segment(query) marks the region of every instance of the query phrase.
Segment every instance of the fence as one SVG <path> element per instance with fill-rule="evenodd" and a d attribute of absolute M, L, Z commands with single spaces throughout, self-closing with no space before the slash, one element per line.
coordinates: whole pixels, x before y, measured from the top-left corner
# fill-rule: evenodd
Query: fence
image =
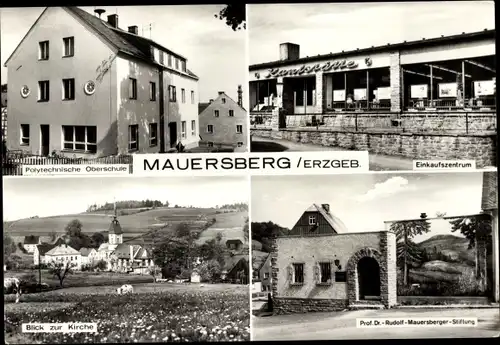
<path fill-rule="evenodd" d="M 438 112 L 430 113 L 431 112 L 420 113 L 406 112 L 398 114 L 363 113 L 337 114 L 336 113 L 316 115 L 286 115 L 286 128 L 294 129 L 327 130 L 331 130 L 351 132 L 380 132 L 411 133 L 420 134 L 430 133 L 437 134 L 480 135 L 496 134 L 497 128 L 496 112 L 468 112 L 459 111 L 442 113 Z M 254 125 L 254 128 L 265 128 L 267 127 Z"/>
<path fill-rule="evenodd" d="M 133 156 L 129 155 L 111 156 L 95 158 L 56 157 L 51 157 L 37 156 L 26 154 L 20 151 L 8 151 L 2 154 L 2 176 L 18 176 L 22 175 L 22 169 L 23 165 L 74 165 L 87 164 L 91 165 L 96 164 L 129 164 L 130 173 L 132 173 Z"/>

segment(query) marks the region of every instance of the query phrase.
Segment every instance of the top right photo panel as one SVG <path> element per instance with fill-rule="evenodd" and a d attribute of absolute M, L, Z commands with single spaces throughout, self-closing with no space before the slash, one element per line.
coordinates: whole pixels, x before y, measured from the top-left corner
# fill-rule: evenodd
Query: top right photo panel
<path fill-rule="evenodd" d="M 496 71 L 494 1 L 472 1 L 448 2 L 427 2 L 268 4 L 247 5 L 251 152 L 308 151 L 369 151 L 371 170 L 413 170 L 429 161 L 439 161 L 442 167 L 484 169 L 497 167 Z"/>

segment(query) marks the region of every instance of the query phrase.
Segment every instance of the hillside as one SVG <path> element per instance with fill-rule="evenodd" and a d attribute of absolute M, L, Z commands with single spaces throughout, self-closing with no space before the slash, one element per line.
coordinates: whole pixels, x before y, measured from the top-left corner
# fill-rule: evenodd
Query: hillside
<path fill-rule="evenodd" d="M 446 257 L 449 261 L 466 263 L 471 264 L 475 264 L 475 253 L 474 249 L 468 249 L 469 242 L 466 238 L 453 235 L 437 235 L 417 244 L 428 253 L 439 252 Z"/>
<path fill-rule="evenodd" d="M 244 227 L 245 220 L 248 215 L 248 212 L 232 212 L 230 213 L 219 213 L 215 215 L 216 221 L 212 226 L 202 232 L 199 237 L 197 241 L 198 244 L 202 244 L 212 239 L 215 239 L 218 233 L 221 233 L 223 241 L 230 239 L 240 239 L 243 243 L 248 242 L 244 238 L 243 225 Z"/>

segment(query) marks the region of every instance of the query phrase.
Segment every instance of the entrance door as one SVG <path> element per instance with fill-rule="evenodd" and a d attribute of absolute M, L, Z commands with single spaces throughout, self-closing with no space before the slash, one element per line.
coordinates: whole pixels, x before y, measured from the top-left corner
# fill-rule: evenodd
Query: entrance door
<path fill-rule="evenodd" d="M 359 299 L 361 300 L 380 299 L 380 270 L 379 265 L 375 259 L 370 257 L 365 257 L 358 261 L 358 272 L 359 294 Z"/>
<path fill-rule="evenodd" d="M 176 146 L 177 142 L 177 123 L 175 122 L 170 122 L 168 126 L 169 128 L 170 146 L 170 148 L 172 148 Z"/>
<path fill-rule="evenodd" d="M 314 113 L 314 108 L 316 104 L 316 81 L 315 77 L 310 77 L 306 78 L 296 78 L 294 85 L 294 114 L 310 114 Z"/>
<path fill-rule="evenodd" d="M 49 153 L 50 137 L 50 126 L 48 125 L 40 125 L 41 146 L 41 155 L 44 156 L 48 156 L 50 152 Z"/>

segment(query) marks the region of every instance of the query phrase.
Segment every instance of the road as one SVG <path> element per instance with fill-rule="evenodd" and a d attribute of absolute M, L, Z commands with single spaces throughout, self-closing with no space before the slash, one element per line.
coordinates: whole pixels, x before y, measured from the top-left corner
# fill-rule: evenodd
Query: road
<path fill-rule="evenodd" d="M 251 149 L 252 152 L 278 152 L 289 151 L 293 152 L 302 151 L 345 151 L 347 150 L 337 147 L 316 145 L 312 144 L 298 143 L 281 139 L 271 139 L 254 136 L 252 136 Z M 400 170 L 413 170 L 413 161 L 409 158 L 369 153 L 369 169 L 373 171 Z"/>
<path fill-rule="evenodd" d="M 261 341 L 286 340 L 299 340 L 374 339 L 449 338 L 494 337 L 500 335 L 500 314 L 498 309 L 421 309 L 364 310 L 324 313 L 315 313 L 262 317 L 252 317 L 252 340 Z M 455 318 L 478 317 L 478 323 L 477 327 L 437 327 L 428 326 L 410 327 L 356 328 L 356 318 L 413 318 L 435 318 L 448 317 Z"/>

